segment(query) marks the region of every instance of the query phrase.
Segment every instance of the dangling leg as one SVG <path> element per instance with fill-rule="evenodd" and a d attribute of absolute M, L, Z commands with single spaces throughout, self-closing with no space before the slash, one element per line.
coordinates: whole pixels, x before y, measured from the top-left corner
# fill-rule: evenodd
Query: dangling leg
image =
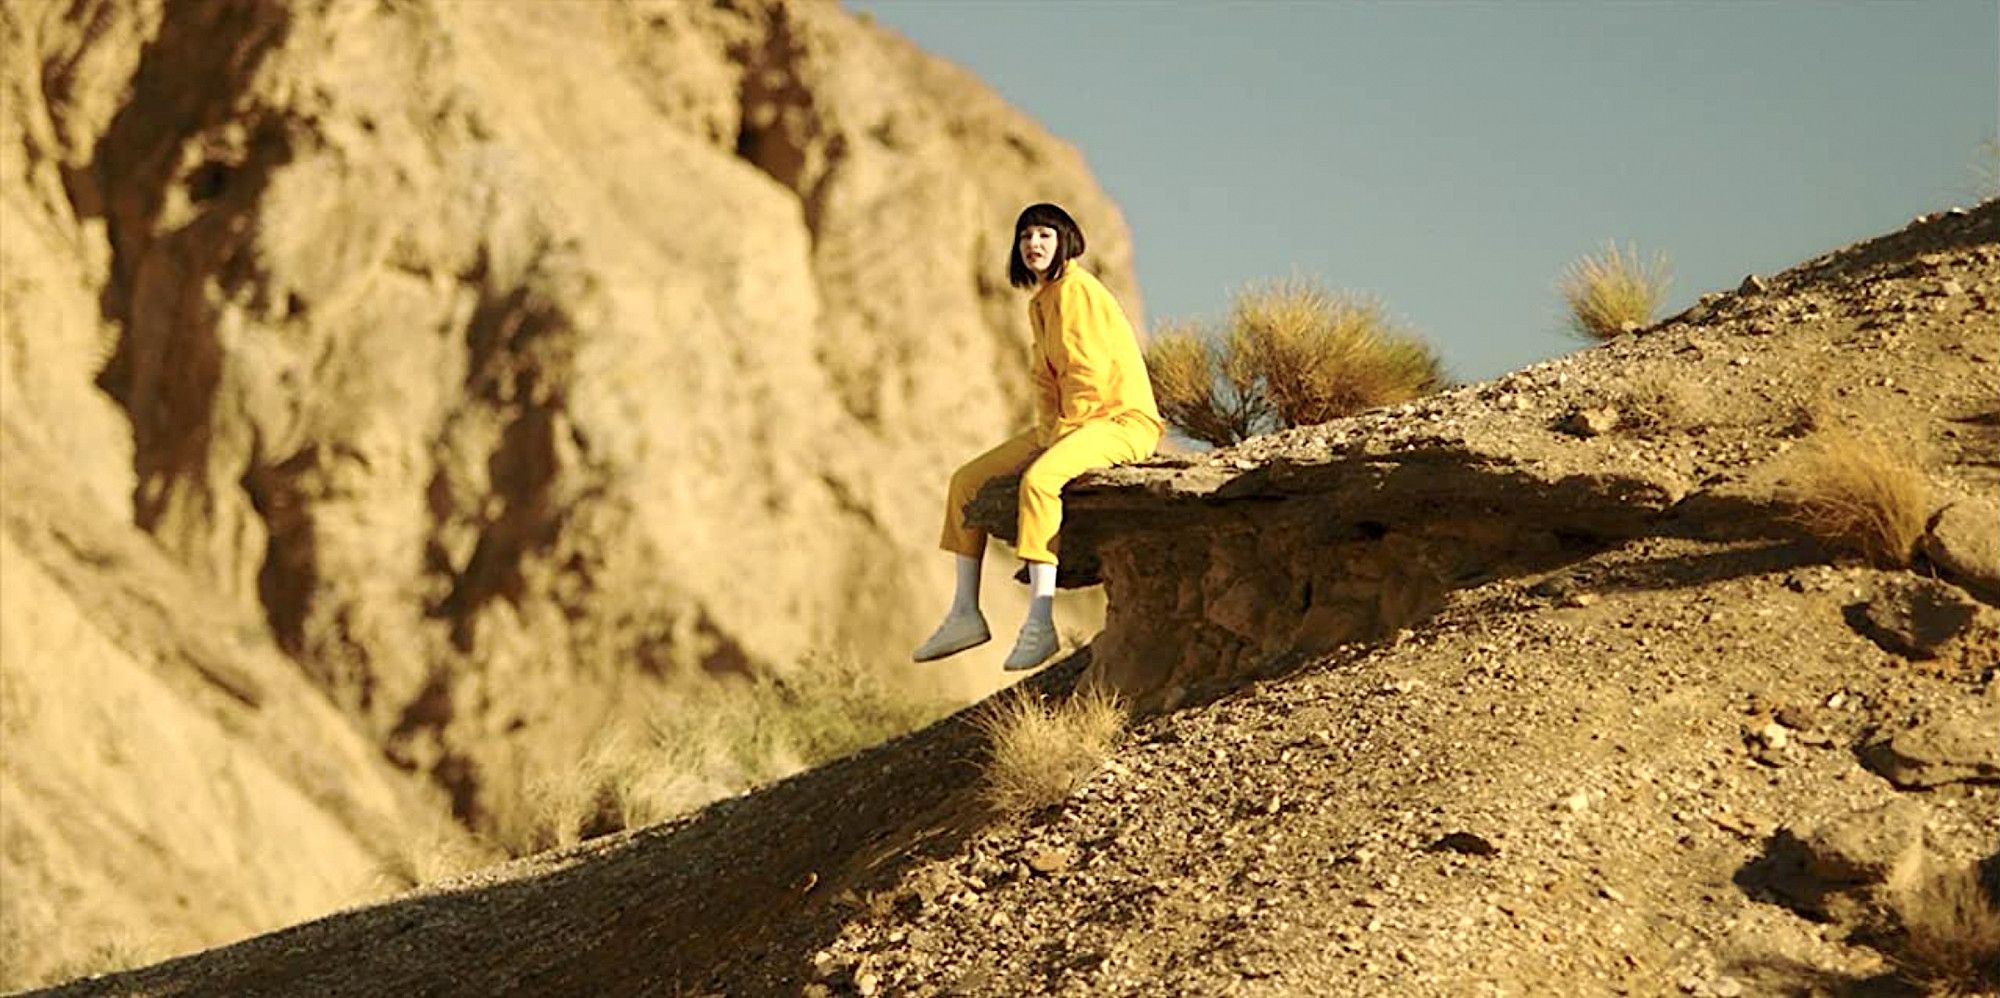
<path fill-rule="evenodd" d="M 1028 614 L 1017 636 L 1016 643 L 1003 666 L 1011 671 L 1035 668 L 1057 651 L 1059 643 L 1052 617 L 1053 598 L 1056 586 L 1057 567 L 1055 563 L 1032 561 L 1027 563 L 1031 598 Z"/>
<path fill-rule="evenodd" d="M 964 523 L 963 510 L 987 480 L 1019 469 L 1034 457 L 1036 450 L 1032 434 L 1024 433 L 1003 443 L 967 463 L 951 476 L 940 546 L 955 555 L 956 585 L 953 602 L 941 626 L 913 654 L 913 661 L 924 662 L 943 658 L 990 641 L 990 632 L 979 606 L 980 570 L 987 539 L 985 534 Z"/>
<path fill-rule="evenodd" d="M 959 554 L 955 557 L 956 567 L 956 583 L 953 603 L 949 613 L 980 615 L 980 599 L 981 573 L 983 558 L 979 555 L 969 556 Z"/>
<path fill-rule="evenodd" d="M 1010 670 L 1032 669 L 1056 653 L 1059 643 L 1051 614 L 1057 574 L 1055 543 L 1062 519 L 1060 492 L 1067 483 L 1085 471 L 1143 458 L 1156 445 L 1158 434 L 1149 427 L 1135 428 L 1116 421 L 1089 423 L 1063 437 L 1033 461 L 1022 475 L 1019 496 L 1019 554 L 1028 564 L 1031 598 L 1030 610 L 1004 667 Z"/>
<path fill-rule="evenodd" d="M 913 654 L 913 661 L 925 662 L 943 658 L 985 643 L 991 639 L 990 631 L 979 607 L 980 576 L 982 561 L 980 556 L 955 555 L 957 578 L 954 600 L 943 623 Z"/>

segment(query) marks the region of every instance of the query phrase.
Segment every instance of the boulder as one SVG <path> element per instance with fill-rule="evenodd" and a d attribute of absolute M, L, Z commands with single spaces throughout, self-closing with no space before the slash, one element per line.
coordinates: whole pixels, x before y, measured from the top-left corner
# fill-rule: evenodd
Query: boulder
<path fill-rule="evenodd" d="M 1851 625 L 1886 650 L 1913 659 L 1935 658 L 1941 647 L 1964 631 L 1976 618 L 1981 607 L 1962 590 L 1942 581 L 1902 575 L 1880 584 L 1866 602 L 1851 605 L 1846 612 Z"/>
<path fill-rule="evenodd" d="M 1942 573 L 1985 601 L 2000 604 L 2000 503 L 1989 499 L 1962 499 L 1948 505 L 1933 516 L 1920 543 L 1920 550 Z"/>
<path fill-rule="evenodd" d="M 2000 783 L 2000 700 L 1989 696 L 1980 701 L 1967 700 L 1950 709 L 1940 711 L 1895 731 L 1865 749 L 1862 756 L 1872 769 L 1905 789 L 1926 789 L 1959 782 Z"/>
<path fill-rule="evenodd" d="M 1619 425 L 1620 413 L 1614 406 L 1579 408 L 1571 412 L 1562 422 L 1558 428 L 1572 435 L 1585 438 L 1600 436 L 1609 433 Z"/>
<path fill-rule="evenodd" d="M 1925 853 L 1923 832 L 1928 810 L 1919 802 L 1898 798 L 1881 805 L 1860 809 L 1824 820 L 1799 835 L 1806 872 L 1830 885 L 1886 885 L 1893 889 L 1911 882 L 1921 869 Z"/>

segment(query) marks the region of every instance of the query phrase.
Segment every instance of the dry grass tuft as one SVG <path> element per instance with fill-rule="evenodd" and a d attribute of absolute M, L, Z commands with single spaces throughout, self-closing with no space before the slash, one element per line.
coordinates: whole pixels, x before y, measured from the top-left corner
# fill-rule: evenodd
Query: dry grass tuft
<path fill-rule="evenodd" d="M 1608 242 L 1602 254 L 1583 257 L 1567 267 L 1558 286 L 1570 310 L 1570 325 L 1578 334 L 1603 341 L 1650 325 L 1653 314 L 1664 300 L 1670 280 L 1668 260 L 1664 254 L 1656 254 L 1651 261 L 1642 260 L 1635 246 L 1621 250 L 1615 242 Z"/>
<path fill-rule="evenodd" d="M 1900 566 L 1909 564 L 1916 543 L 1923 534 L 1930 511 L 1929 482 L 1923 470 L 1903 453 L 1874 438 L 1838 429 L 1817 431 L 1801 450 L 1790 487 L 1791 521 L 1832 548 L 1857 554 L 1879 565 Z"/>
<path fill-rule="evenodd" d="M 6 985 L 10 990 L 16 986 L 35 987 L 77 982 L 144 966 L 155 962 L 166 955 L 158 946 L 144 942 L 130 935 L 119 935 L 65 953 L 58 942 L 58 957 L 52 966 L 43 973 L 39 982 L 9 981 Z M 14 977 L 10 971 L 0 977 Z"/>
<path fill-rule="evenodd" d="M 475 869 L 499 862 L 506 858 L 499 850 L 472 835 L 440 811 L 419 827 L 407 831 L 396 845 L 396 852 L 378 862 L 373 881 L 365 886 L 363 893 L 369 896 L 388 895 L 451 879 Z"/>
<path fill-rule="evenodd" d="M 1977 148 L 1972 171 L 1974 179 L 1974 196 L 1981 200 L 2000 198 L 2000 137 L 1986 139 Z"/>
<path fill-rule="evenodd" d="M 1893 906 L 1903 932 L 1889 953 L 1904 977 L 1928 987 L 1931 993 L 1953 995 L 1993 994 L 2000 990 L 2000 900 L 1982 885 L 1978 864 L 1969 864 L 1934 874 L 1893 898 Z"/>
<path fill-rule="evenodd" d="M 1634 377 L 1617 395 L 1613 402 L 1620 412 L 1619 428 L 1643 435 L 1686 430 L 1699 425 L 1710 406 L 1710 397 L 1705 387 L 1699 383 L 1660 370 Z"/>
<path fill-rule="evenodd" d="M 1209 329 L 1197 323 L 1179 323 L 1157 331 L 1147 350 L 1147 363 L 1164 416 L 1190 437 L 1223 447 L 1262 432 L 1318 423 L 1418 397 L 1444 387 L 1446 381 L 1437 355 L 1418 337 L 1391 324 L 1379 302 L 1359 296 L 1333 292 L 1310 280 L 1287 280 L 1247 288 L 1237 294 L 1226 330 Z"/>
<path fill-rule="evenodd" d="M 662 821 L 722 798 L 879 743 L 933 721 L 949 709 L 938 697 L 913 693 L 892 676 L 847 658 L 817 655 L 783 671 L 746 678 L 697 679 L 659 696 L 646 724 L 606 731 L 580 755 L 530 768 L 523 762 L 513 803 L 491 822 L 490 834 L 509 855 L 520 856 Z"/>
<path fill-rule="evenodd" d="M 1126 724 L 1125 708 L 1115 694 L 1092 686 L 1053 704 L 1019 691 L 1003 695 L 981 710 L 974 721 L 986 736 L 989 754 L 983 773 L 986 800 L 1003 814 L 1025 813 L 1060 802 L 1110 758 L 1113 745 Z"/>

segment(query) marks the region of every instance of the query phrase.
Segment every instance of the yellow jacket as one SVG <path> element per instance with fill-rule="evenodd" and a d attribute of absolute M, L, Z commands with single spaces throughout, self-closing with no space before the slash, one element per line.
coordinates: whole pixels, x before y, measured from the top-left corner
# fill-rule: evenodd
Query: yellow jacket
<path fill-rule="evenodd" d="M 1086 422 L 1136 416 L 1151 423 L 1159 432 L 1164 430 L 1136 335 L 1117 300 L 1096 277 L 1071 260 L 1058 280 L 1042 285 L 1031 298 L 1029 309 L 1034 335 L 1032 370 L 1037 391 L 1037 443 L 1045 448 Z"/>

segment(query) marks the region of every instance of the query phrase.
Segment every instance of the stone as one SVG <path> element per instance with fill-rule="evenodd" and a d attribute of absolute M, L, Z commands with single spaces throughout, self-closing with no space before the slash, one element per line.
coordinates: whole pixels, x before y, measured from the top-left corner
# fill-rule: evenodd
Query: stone
<path fill-rule="evenodd" d="M 2000 604 L 2000 500 L 1967 498 L 1951 503 L 1933 516 L 1920 543 L 1920 551 L 1941 572 L 1987 602 Z"/>
<path fill-rule="evenodd" d="M 1768 290 L 1768 284 L 1764 279 L 1755 274 L 1750 274 L 1744 278 L 1738 288 L 1738 293 L 1744 295 L 1760 294 Z"/>
<path fill-rule="evenodd" d="M 1870 768 L 1904 789 L 1926 789 L 1953 783 L 2000 783 L 2000 700 L 1989 694 L 1983 702 L 1967 701 L 1939 711 L 1866 748 L 1861 755 Z"/>
<path fill-rule="evenodd" d="M 828 980 L 841 968 L 841 961 L 835 954 L 830 951 L 822 949 L 816 952 L 811 959 L 812 974 L 815 980 Z"/>
<path fill-rule="evenodd" d="M 1816 711 L 1808 704 L 1788 704 L 1778 710 L 1775 718 L 1777 722 L 1795 731 L 1808 732 L 1815 730 L 1818 722 Z"/>
<path fill-rule="evenodd" d="M 1923 829 L 1929 814 L 1924 805 L 1904 797 L 1883 804 L 1850 812 L 1821 821 L 1798 836 L 1807 873 L 1831 885 L 1901 885 L 1910 881 L 1920 869 L 1924 855 Z"/>
<path fill-rule="evenodd" d="M 1499 848 L 1482 836 L 1464 831 L 1455 831 L 1445 835 L 1434 841 L 1427 847 L 1428 851 L 1437 852 L 1448 851 L 1467 855 L 1487 857 L 1499 854 Z"/>
<path fill-rule="evenodd" d="M 1040 847 L 1029 852 L 1026 858 L 1027 865 L 1036 872 L 1049 877 L 1068 869 L 1072 861 L 1072 855 L 1068 850 L 1045 847 Z"/>
<path fill-rule="evenodd" d="M 1591 408 L 1580 408 L 1573 411 L 1563 420 L 1559 427 L 1563 431 L 1579 437 L 1589 438 L 1603 435 L 1615 429 L 1619 422 L 1620 414 L 1615 407 L 1606 406 Z"/>
<path fill-rule="evenodd" d="M 1851 625 L 1889 652 L 1915 659 L 1935 658 L 1940 647 L 1961 633 L 1975 619 L 1980 605 L 1959 588 L 1938 580 L 1907 576 L 1883 581 L 1865 602 L 1849 607 L 1847 615 Z"/>

